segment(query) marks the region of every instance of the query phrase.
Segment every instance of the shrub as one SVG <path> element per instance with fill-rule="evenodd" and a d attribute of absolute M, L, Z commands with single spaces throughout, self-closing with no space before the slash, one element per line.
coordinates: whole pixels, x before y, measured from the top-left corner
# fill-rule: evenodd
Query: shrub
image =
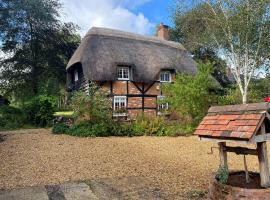
<path fill-rule="evenodd" d="M 63 134 L 68 133 L 69 129 L 68 131 L 69 127 L 64 123 L 57 123 L 53 125 L 52 133 L 53 132 L 55 134 Z"/>
<path fill-rule="evenodd" d="M 70 127 L 67 133 L 68 134 L 74 136 L 85 137 L 96 136 L 94 135 L 93 135 L 91 131 L 91 127 L 90 125 L 85 123 L 80 123 L 82 124 L 76 124 Z"/>
<path fill-rule="evenodd" d="M 112 133 L 111 127 L 109 124 L 105 123 L 101 123 L 95 124 L 87 122 L 81 122 L 70 127 L 67 125 L 63 123 L 56 123 L 53 127 L 52 132 L 55 134 L 66 134 L 74 136 L 85 137 L 105 137 L 113 134 Z"/>
<path fill-rule="evenodd" d="M 74 117 L 75 115 L 76 122 L 80 123 L 81 122 L 88 121 L 92 123 L 108 122 L 108 120 L 111 120 L 111 103 L 108 97 L 107 98 L 107 93 L 102 90 L 98 89 L 96 85 L 92 84 L 90 84 L 89 95 L 88 95 L 84 92 L 76 92 L 72 98 L 71 102 L 71 106 L 74 112 Z"/>
<path fill-rule="evenodd" d="M 228 168 L 226 167 L 222 167 L 220 166 L 217 172 L 216 178 L 220 183 L 225 184 L 227 183 L 229 175 Z"/>
<path fill-rule="evenodd" d="M 56 107 L 56 100 L 54 97 L 43 95 L 41 95 L 34 98 L 25 104 L 23 108 L 24 108 L 24 112 L 26 113 L 28 123 L 37 126 L 41 126 L 43 127 L 51 124 L 52 120 L 54 117 L 53 115 L 55 111 Z"/>
<path fill-rule="evenodd" d="M 166 123 L 165 122 L 164 118 L 160 117 L 150 117 L 142 113 L 143 114 L 138 115 L 138 116 L 132 125 L 132 131 L 131 131 L 133 135 L 138 136 L 146 135 L 147 136 L 166 136 L 171 134 Z"/>
<path fill-rule="evenodd" d="M 174 84 L 163 84 L 162 89 L 165 95 L 165 99 L 158 103 L 169 103 L 169 112 L 174 112 L 178 117 L 178 123 L 182 125 L 183 130 L 192 130 L 192 127 L 196 126 L 206 114 L 209 107 L 214 101 L 217 96 L 210 94 L 209 90 L 214 88 L 213 80 L 210 75 L 212 68 L 212 64 L 208 63 L 204 64 L 199 62 L 198 67 L 198 72 L 196 75 L 182 74 L 177 74 L 175 79 Z"/>
<path fill-rule="evenodd" d="M 5 106 L 0 106 L 0 130 L 9 130 L 19 128 L 23 126 L 25 122 L 25 116 L 23 112 L 18 108 L 16 108 L 11 106 L 3 105 Z"/>
<path fill-rule="evenodd" d="M 242 104 L 242 96 L 239 88 L 237 85 L 233 85 L 232 87 L 226 89 L 224 95 L 218 96 L 218 104 L 221 105 L 229 105 Z M 249 86 L 248 98 L 248 102 L 251 103 L 262 102 L 264 96 L 260 93 L 262 93 L 259 88 L 256 87 L 258 86 L 252 83 Z"/>

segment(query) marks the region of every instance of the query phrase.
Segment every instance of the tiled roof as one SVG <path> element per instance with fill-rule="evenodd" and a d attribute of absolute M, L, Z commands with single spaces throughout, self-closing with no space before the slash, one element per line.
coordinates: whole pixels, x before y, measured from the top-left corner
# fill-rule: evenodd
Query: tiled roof
<path fill-rule="evenodd" d="M 202 121 L 194 133 L 196 135 L 202 137 L 219 138 L 241 140 L 247 140 L 251 139 L 253 135 L 257 132 L 261 124 L 265 117 L 265 112 L 266 114 L 268 108 L 268 104 L 249 104 L 248 106 L 246 105 L 225 106 L 211 107 L 208 112 L 208 114 Z M 257 107 L 258 110 L 253 109 Z"/>

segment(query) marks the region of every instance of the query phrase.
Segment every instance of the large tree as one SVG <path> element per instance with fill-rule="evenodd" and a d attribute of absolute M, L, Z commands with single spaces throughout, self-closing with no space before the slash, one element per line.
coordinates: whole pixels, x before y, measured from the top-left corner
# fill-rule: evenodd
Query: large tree
<path fill-rule="evenodd" d="M 191 1 L 179 0 L 174 14 L 174 18 L 176 23 L 176 30 L 174 36 L 179 38 L 178 40 L 184 43 L 190 49 L 195 48 L 206 47 L 216 52 L 216 54 L 225 59 L 232 72 L 242 94 L 242 102 L 247 104 L 248 89 L 249 83 L 257 74 L 262 72 L 265 68 L 269 68 L 270 46 L 270 0 L 209 0 Z"/>
<path fill-rule="evenodd" d="M 0 41 L 1 49 L 4 53 L 1 59 L 1 85 L 6 93 L 15 94 L 20 97 L 35 95 L 39 93 L 54 93 L 59 91 L 59 86 L 64 84 L 65 80 L 65 67 L 69 58 L 77 47 L 80 41 L 80 37 L 76 33 L 77 27 L 71 23 L 64 24 L 59 21 L 59 11 L 60 5 L 58 0 L 0 0 Z"/>

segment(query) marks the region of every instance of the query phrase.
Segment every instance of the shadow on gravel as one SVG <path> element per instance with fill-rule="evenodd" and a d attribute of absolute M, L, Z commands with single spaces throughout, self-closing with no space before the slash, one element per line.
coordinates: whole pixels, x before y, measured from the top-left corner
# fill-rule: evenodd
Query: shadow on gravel
<path fill-rule="evenodd" d="M 0 143 L 5 141 L 5 136 L 7 135 L 0 134 Z"/>

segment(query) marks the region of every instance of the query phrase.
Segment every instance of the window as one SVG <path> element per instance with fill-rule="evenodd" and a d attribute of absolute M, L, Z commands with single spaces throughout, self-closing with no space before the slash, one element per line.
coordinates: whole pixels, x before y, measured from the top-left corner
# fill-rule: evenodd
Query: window
<path fill-rule="evenodd" d="M 126 96 L 115 96 L 114 99 L 114 114 L 112 115 L 117 116 L 125 116 L 126 114 L 127 98 Z"/>
<path fill-rule="evenodd" d="M 74 80 L 75 82 L 79 80 L 79 78 L 78 69 L 75 69 L 74 72 Z"/>
<path fill-rule="evenodd" d="M 118 67 L 117 72 L 118 81 L 119 80 L 129 80 L 129 67 Z"/>
<path fill-rule="evenodd" d="M 171 72 L 169 71 L 161 71 L 160 74 L 160 82 L 171 82 Z"/>
<path fill-rule="evenodd" d="M 158 110 L 161 111 L 168 110 L 169 106 L 169 104 L 165 102 L 163 103 L 162 101 L 162 104 L 158 104 Z M 157 100 L 160 101 L 164 100 L 165 97 L 163 96 L 157 96 Z"/>

